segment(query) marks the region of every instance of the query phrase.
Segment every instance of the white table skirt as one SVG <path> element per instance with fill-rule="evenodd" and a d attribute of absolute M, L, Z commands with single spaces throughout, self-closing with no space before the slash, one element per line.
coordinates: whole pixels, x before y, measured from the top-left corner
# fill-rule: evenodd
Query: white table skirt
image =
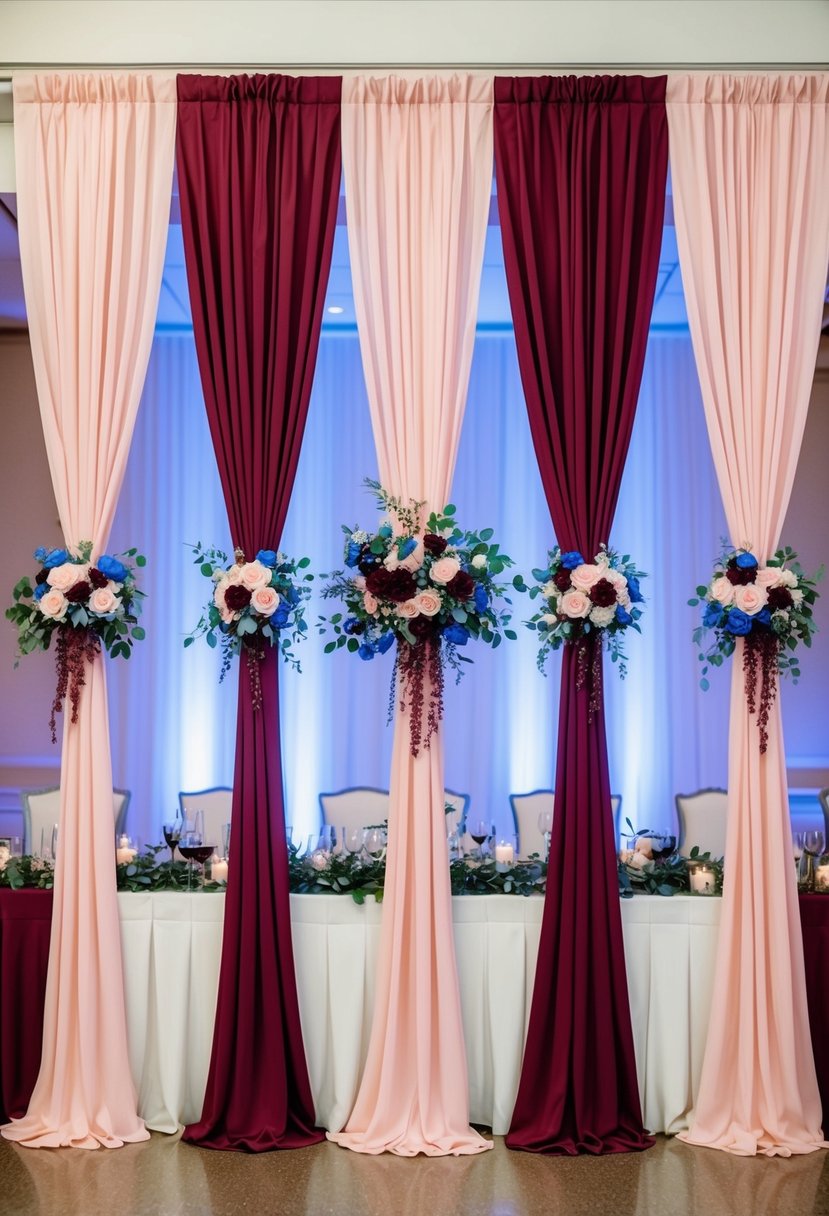
<path fill-rule="evenodd" d="M 169 1132 L 199 1117 L 209 1065 L 220 959 L 224 898 L 223 894 L 119 894 L 124 959 L 130 1064 L 139 1097 L 139 1111 L 150 1129 Z M 637 1069 L 645 1125 L 652 1131 L 675 1133 L 687 1125 L 697 1092 L 709 1012 L 721 902 L 718 898 L 639 896 L 621 903 Z M 291 895 L 294 950 L 302 1027 L 318 1124 L 337 1131 L 346 1123 L 356 1095 L 368 1047 L 382 907 L 371 900 L 361 907 L 343 896 Z M 517 1089 L 533 986 L 543 904 L 541 897 L 467 896 L 452 900 L 468 1065 L 471 1120 L 504 1135 L 508 1128 Z"/>

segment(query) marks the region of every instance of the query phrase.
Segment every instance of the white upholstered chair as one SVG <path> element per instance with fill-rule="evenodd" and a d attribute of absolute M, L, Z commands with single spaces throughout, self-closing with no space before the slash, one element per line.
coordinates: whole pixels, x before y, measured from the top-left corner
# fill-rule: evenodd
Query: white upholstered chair
<path fill-rule="evenodd" d="M 357 829 L 373 824 L 379 824 L 388 818 L 389 806 L 389 791 L 369 787 L 353 787 L 339 791 L 319 794 L 319 799 L 322 812 L 323 823 L 338 829 L 343 827 Z M 469 796 L 445 791 L 445 802 L 456 808 L 451 812 L 447 812 L 447 819 L 452 816 L 459 831 L 463 830 L 469 803 Z"/>
<path fill-rule="evenodd" d="M 722 857 L 725 851 L 728 795 L 725 790 L 718 788 L 707 788 L 688 795 L 678 794 L 675 799 L 679 826 L 679 853 L 688 857 L 693 846 L 698 846 L 701 852 L 710 852 L 712 857 Z"/>
<path fill-rule="evenodd" d="M 533 853 L 537 853 L 543 858 L 545 854 L 545 838 L 538 826 L 538 817 L 540 812 L 548 810 L 554 814 L 555 801 L 553 789 L 531 791 L 526 794 L 513 794 L 509 795 L 518 842 L 518 857 L 527 857 Z M 618 827 L 622 798 L 618 795 L 613 795 L 611 801 L 615 830 L 618 837 Z"/>
<path fill-rule="evenodd" d="M 205 790 L 179 793 L 179 802 L 184 820 L 192 820 L 197 811 L 202 811 L 204 823 L 204 844 L 212 844 L 221 850 L 223 843 L 223 827 L 231 821 L 232 800 L 233 792 L 231 787 L 213 787 Z"/>
<path fill-rule="evenodd" d="M 60 787 L 50 787 L 46 789 L 21 792 L 21 798 L 23 813 L 23 851 L 27 854 L 41 851 L 41 847 L 50 848 L 53 826 L 59 822 L 60 798 Z M 113 790 L 113 838 L 124 830 L 130 797 L 130 790 Z"/>

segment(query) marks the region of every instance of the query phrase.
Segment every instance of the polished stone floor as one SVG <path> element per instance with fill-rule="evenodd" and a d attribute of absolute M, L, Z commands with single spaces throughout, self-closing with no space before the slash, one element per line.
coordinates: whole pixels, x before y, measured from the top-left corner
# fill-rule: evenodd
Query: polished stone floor
<path fill-rule="evenodd" d="M 327 1143 L 310 1149 L 257 1156 L 204 1151 L 178 1143 L 178 1138 L 154 1134 L 149 1142 L 112 1151 L 26 1150 L 0 1140 L 0 1214 L 9 1216 L 240 1216 L 593 1216 L 829 1216 L 829 1152 L 788 1159 L 741 1159 L 716 1151 L 690 1148 L 676 1140 L 659 1137 L 655 1147 L 646 1153 L 593 1158 L 553 1159 L 508 1151 L 499 1137 L 492 1152 L 472 1158 L 406 1159 L 362 1156 Z"/>

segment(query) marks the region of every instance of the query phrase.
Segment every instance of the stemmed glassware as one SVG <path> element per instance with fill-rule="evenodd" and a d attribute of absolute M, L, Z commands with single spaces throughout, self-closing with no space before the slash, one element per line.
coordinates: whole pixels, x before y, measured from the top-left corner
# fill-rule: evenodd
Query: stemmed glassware
<path fill-rule="evenodd" d="M 363 844 L 363 828 L 342 827 L 342 843 L 344 852 L 350 854 L 357 854 L 362 850 Z"/>
<path fill-rule="evenodd" d="M 553 813 L 552 808 L 539 812 L 537 821 L 538 827 L 544 838 L 545 846 L 545 861 L 549 861 L 550 844 L 551 832 L 553 820 Z"/>
<path fill-rule="evenodd" d="M 385 830 L 377 827 L 369 828 L 363 830 L 363 846 L 371 858 L 375 861 L 381 860 L 385 853 L 387 842 L 387 838 Z"/>
<path fill-rule="evenodd" d="M 802 833 L 802 854 L 799 861 L 798 872 L 798 885 L 801 890 L 810 891 L 814 889 L 815 877 L 815 859 L 822 853 L 824 846 L 824 833 L 820 830 L 807 830 Z"/>
<path fill-rule="evenodd" d="M 173 818 L 163 824 L 163 830 L 165 841 L 171 853 L 170 861 L 173 862 L 175 858 L 175 850 L 181 838 L 184 827 L 184 822 L 182 812 L 180 806 L 175 811 Z"/>
<path fill-rule="evenodd" d="M 204 839 L 203 813 L 197 810 L 192 824 L 187 823 L 180 837 L 178 845 L 181 854 L 190 864 L 194 861 L 201 866 L 201 888 L 204 889 L 205 875 L 205 864 L 214 852 L 215 844 L 205 844 Z M 188 867 L 188 893 L 192 891 L 192 863 Z"/>
<path fill-rule="evenodd" d="M 495 833 L 494 826 L 488 821 L 482 819 L 478 819 L 471 822 L 469 829 L 469 834 L 477 846 L 477 851 L 478 859 L 482 861 L 484 858 L 484 846 L 487 842 Z"/>

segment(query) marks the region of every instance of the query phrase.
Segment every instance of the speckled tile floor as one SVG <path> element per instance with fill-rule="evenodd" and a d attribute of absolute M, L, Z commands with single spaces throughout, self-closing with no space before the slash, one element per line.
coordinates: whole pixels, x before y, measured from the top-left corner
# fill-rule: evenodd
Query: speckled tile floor
<path fill-rule="evenodd" d="M 362 1156 L 327 1143 L 310 1149 L 257 1156 L 206 1151 L 179 1144 L 177 1138 L 154 1134 L 149 1142 L 113 1151 L 26 1150 L 0 1140 L 0 1213 L 9 1216 L 237 1216 L 585 1216 L 829 1216 L 829 1153 L 789 1159 L 742 1159 L 711 1150 L 695 1149 L 661 1136 L 647 1153 L 561 1160 L 510 1152 L 498 1137 L 493 1151 L 473 1158 L 406 1159 Z"/>

